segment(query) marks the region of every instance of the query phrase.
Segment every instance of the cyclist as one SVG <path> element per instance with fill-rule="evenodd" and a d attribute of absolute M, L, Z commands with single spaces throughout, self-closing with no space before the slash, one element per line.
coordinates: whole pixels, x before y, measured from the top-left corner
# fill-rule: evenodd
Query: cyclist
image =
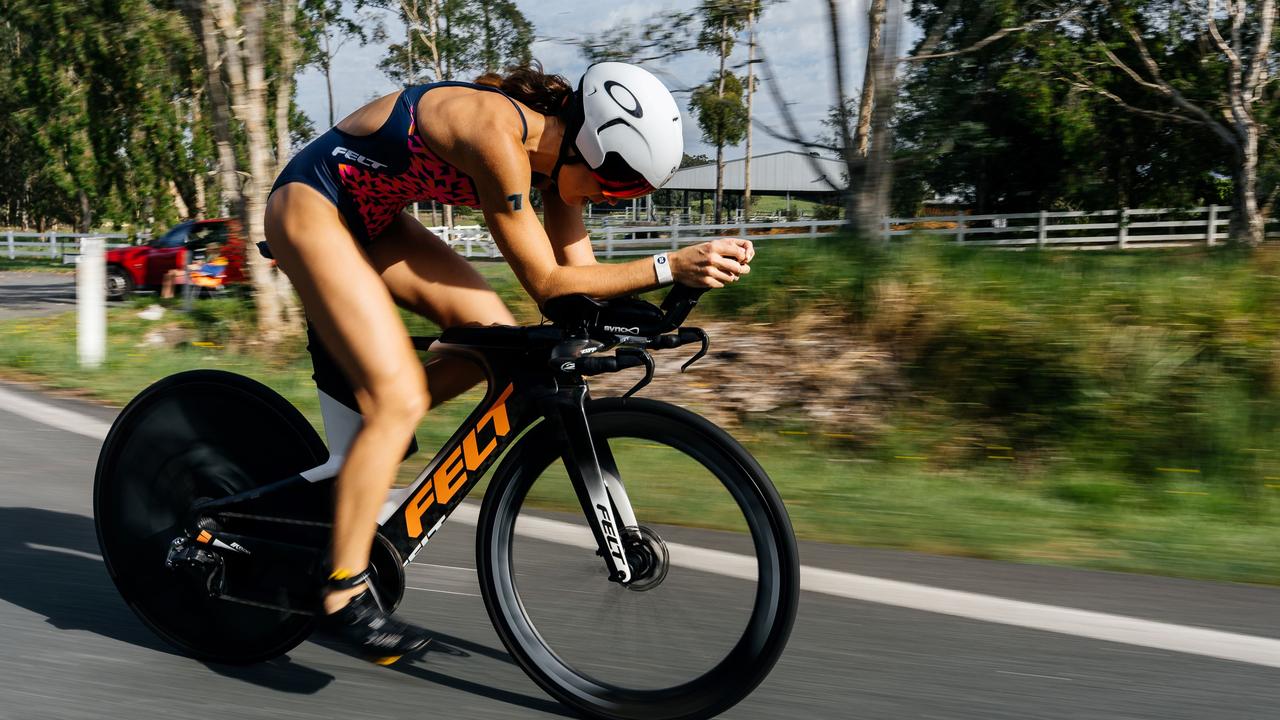
<path fill-rule="evenodd" d="M 447 327 L 468 324 L 515 324 L 509 311 L 475 269 L 402 209 L 412 202 L 431 200 L 481 209 L 494 240 L 524 288 L 540 304 L 553 297 L 577 292 L 603 298 L 651 289 L 676 280 L 690 286 L 719 288 L 747 273 L 755 250 L 749 240 L 724 238 L 626 263 L 597 265 L 582 218 L 582 205 L 644 196 L 669 181 L 683 157 L 682 125 L 676 101 L 657 78 L 637 66 L 610 62 L 590 66 L 574 89 L 562 76 L 545 74 L 539 64 L 482 76 L 476 83 L 444 82 L 418 86 L 369 102 L 304 148 L 276 179 L 265 214 L 269 250 L 296 287 L 316 338 L 350 384 L 363 424 L 347 451 L 336 481 L 331 572 L 323 599 L 323 629 L 340 641 L 386 663 L 429 642 L 424 630 L 386 616 L 364 582 L 377 519 L 406 446 L 427 410 L 482 380 L 477 367 L 441 360 L 424 372 L 394 306 L 401 305 Z M 542 191 L 544 220 L 541 224 L 528 199 L 531 186 Z"/>

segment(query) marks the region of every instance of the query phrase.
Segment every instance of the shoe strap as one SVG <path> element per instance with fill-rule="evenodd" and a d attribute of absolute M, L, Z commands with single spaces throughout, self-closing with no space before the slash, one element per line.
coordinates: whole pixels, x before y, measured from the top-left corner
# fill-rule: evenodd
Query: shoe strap
<path fill-rule="evenodd" d="M 344 569 L 338 569 L 331 573 L 327 580 L 326 585 L 329 589 L 336 590 L 345 590 L 355 588 L 367 582 L 369 578 L 370 570 L 367 568 L 362 571 L 354 574 Z"/>

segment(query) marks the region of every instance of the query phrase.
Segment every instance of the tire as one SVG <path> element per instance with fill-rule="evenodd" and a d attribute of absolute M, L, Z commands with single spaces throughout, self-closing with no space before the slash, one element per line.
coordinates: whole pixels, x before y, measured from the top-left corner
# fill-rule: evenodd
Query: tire
<path fill-rule="evenodd" d="M 98 539 L 107 570 L 122 596 L 138 617 L 162 638 L 195 658 L 230 663 L 250 663 L 279 656 L 306 638 L 313 626 L 313 617 L 214 599 L 189 577 L 164 567 L 170 542 L 192 525 L 191 507 L 197 499 L 225 497 L 318 465 L 328 456 L 324 444 L 305 418 L 283 398 L 258 382 L 228 372 L 201 370 L 181 373 L 159 381 L 142 392 L 118 415 L 101 450 L 94 486 L 94 512 Z M 272 578 L 246 574 L 246 580 L 270 587 Z"/>
<path fill-rule="evenodd" d="M 134 281 L 127 271 L 119 265 L 109 265 L 106 270 L 106 298 L 111 301 L 121 301 L 129 297 L 135 289 Z"/>
<path fill-rule="evenodd" d="M 641 526 L 662 540 L 671 556 L 655 583 L 638 592 L 610 582 L 573 490 L 555 489 L 568 478 L 555 468 L 563 446 L 548 423 L 537 426 L 516 444 L 496 472 L 484 500 L 477 530 L 477 566 L 482 594 L 492 622 L 508 650 L 530 677 L 549 694 L 586 717 L 614 720 L 692 720 L 715 716 L 743 699 L 766 677 L 784 649 L 798 606 L 799 564 L 793 532 L 783 504 L 763 469 L 735 440 L 705 419 L 672 405 L 648 400 L 611 398 L 587 403 L 588 420 L 596 446 L 608 445 Z M 702 552 L 697 546 L 755 554 L 755 583 L 750 586 L 751 563 L 738 564 L 739 577 L 706 571 L 693 556 L 734 558 Z M 739 512 L 741 532 L 727 533 L 648 523 L 650 517 L 698 528 L 725 522 Z M 680 500 L 670 499 L 671 484 L 687 485 Z M 721 588 L 734 594 L 727 603 L 710 596 Z M 674 610 L 652 611 L 659 602 L 672 602 Z M 722 505 L 710 505 L 708 499 L 728 497 Z M 707 477 L 693 493 L 691 482 Z"/>

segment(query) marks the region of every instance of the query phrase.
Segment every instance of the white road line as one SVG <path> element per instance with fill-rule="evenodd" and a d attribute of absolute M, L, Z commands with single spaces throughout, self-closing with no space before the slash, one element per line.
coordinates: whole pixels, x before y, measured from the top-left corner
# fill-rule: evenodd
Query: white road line
<path fill-rule="evenodd" d="M 801 589 L 832 596 L 1106 641 L 1280 668 L 1280 640 L 1009 599 L 808 566 L 801 567 Z M 672 565 L 753 581 L 758 578 L 755 558 L 677 543 L 668 543 Z M 543 518 L 521 517 L 518 533 L 538 539 L 592 549 L 596 544 L 586 527 Z M 478 509 L 471 503 L 464 503 L 450 516 L 470 525 L 478 520 Z"/>
<path fill-rule="evenodd" d="M 26 542 L 25 545 L 30 549 L 40 551 L 53 552 L 101 562 L 103 558 L 97 554 L 69 548 Z"/>
<path fill-rule="evenodd" d="M 411 590 L 428 592 L 445 594 L 458 595 L 472 597 L 480 597 L 479 594 L 433 589 L 410 586 L 406 586 L 406 590 Z"/>
<path fill-rule="evenodd" d="M 39 402 L 24 395 L 10 391 L 0 386 L 0 411 L 9 412 L 58 429 L 101 440 L 106 437 L 110 424 L 73 411 Z"/>
<path fill-rule="evenodd" d="M 804 566 L 801 570 L 801 590 L 839 597 L 1106 641 L 1280 668 L 1280 640 L 989 596 L 814 567 Z M 110 425 L 67 409 L 53 407 L 0 388 L 0 405 L 2 409 L 62 430 L 102 439 Z M 749 580 L 756 580 L 756 564 L 754 558 L 703 548 L 673 543 L 668 545 L 674 565 Z M 585 527 L 548 519 L 522 517 L 520 533 L 548 541 L 588 548 L 595 544 Z M 476 525 L 479 511 L 474 502 L 461 504 L 450 518 L 467 525 Z M 37 549 L 63 551 L 67 549 L 41 546 Z"/>

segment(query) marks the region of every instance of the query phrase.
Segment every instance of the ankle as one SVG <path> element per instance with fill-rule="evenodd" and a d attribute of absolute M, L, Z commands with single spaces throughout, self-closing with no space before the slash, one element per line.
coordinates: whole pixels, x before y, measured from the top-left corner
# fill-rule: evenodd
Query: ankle
<path fill-rule="evenodd" d="M 332 614 L 341 610 L 349 604 L 352 599 L 366 590 L 366 585 L 362 584 L 354 588 L 346 589 L 333 589 L 326 591 L 322 599 L 323 610 L 325 614 Z"/>

